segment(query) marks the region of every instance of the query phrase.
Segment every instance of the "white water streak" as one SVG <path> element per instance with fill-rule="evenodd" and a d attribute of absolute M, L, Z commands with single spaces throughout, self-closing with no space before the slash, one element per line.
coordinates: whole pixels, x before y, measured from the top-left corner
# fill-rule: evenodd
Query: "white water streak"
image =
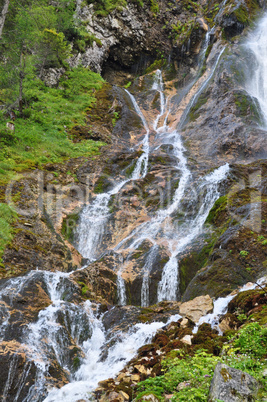
<path fill-rule="evenodd" d="M 258 27 L 250 36 L 249 41 L 246 46 L 254 55 L 254 65 L 247 83 L 247 91 L 258 100 L 265 119 L 265 126 L 267 126 L 267 15 L 261 20 L 261 21 Z"/>

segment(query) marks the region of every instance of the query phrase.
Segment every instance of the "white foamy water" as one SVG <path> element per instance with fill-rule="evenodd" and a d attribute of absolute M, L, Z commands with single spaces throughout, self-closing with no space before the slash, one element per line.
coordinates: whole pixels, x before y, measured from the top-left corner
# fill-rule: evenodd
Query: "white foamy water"
<path fill-rule="evenodd" d="M 250 34 L 249 40 L 246 46 L 254 56 L 253 63 L 253 67 L 248 80 L 246 88 L 250 95 L 254 96 L 258 101 L 262 110 L 265 121 L 265 125 L 267 126 L 267 14 L 260 22 L 258 27 L 254 32 Z"/>
<path fill-rule="evenodd" d="M 194 191 L 201 196 L 200 207 L 194 216 L 186 219 L 182 227 L 177 227 L 172 217 L 179 209 L 186 192 L 192 191 L 192 176 L 187 164 L 187 159 L 185 155 L 185 149 L 178 129 L 170 129 L 166 123 L 168 114 L 167 102 L 164 92 L 164 86 L 161 71 L 157 70 L 155 74 L 152 89 L 159 92 L 160 110 L 152 124 L 153 130 L 157 131 L 157 141 L 163 144 L 172 146 L 172 154 L 178 162 L 173 166 L 180 174 L 178 185 L 168 205 L 154 214 L 151 219 L 137 227 L 113 248 L 116 253 L 128 252 L 127 262 L 122 261 L 117 269 L 117 280 L 119 300 L 119 304 L 126 304 L 125 284 L 122 278 L 125 265 L 135 251 L 147 240 L 157 246 L 163 242 L 168 245 L 170 257 L 163 270 L 162 278 L 158 286 L 158 301 L 165 300 L 176 300 L 178 296 L 179 278 L 179 272 L 178 255 L 203 231 L 203 226 L 209 212 L 219 195 L 218 186 L 227 176 L 229 169 L 228 165 L 219 168 L 213 173 L 201 179 Z M 108 205 L 111 195 L 119 192 L 128 179 L 120 184 L 108 193 L 98 196 L 93 203 L 84 210 L 78 230 L 80 239 L 79 244 L 79 252 L 91 261 L 95 261 L 97 250 L 99 252 L 102 239 L 109 216 Z M 142 122 L 146 133 L 142 141 L 143 152 L 137 161 L 131 180 L 137 180 L 146 176 L 150 149 L 149 144 L 149 126 L 134 96 L 126 91 L 131 100 L 135 110 Z M 146 257 L 142 271 L 143 277 L 141 292 L 141 306 L 149 305 L 150 272 L 157 255 L 152 251 Z M 186 119 L 191 108 L 210 81 L 218 64 L 224 49 L 222 49 L 217 57 L 211 70 L 197 91 L 192 97 L 179 123 L 180 128 Z M 209 44 L 207 35 L 204 49 Z M 99 201 L 103 203 L 104 207 L 99 208 Z M 161 117 L 163 121 L 163 125 L 159 127 Z"/>
<path fill-rule="evenodd" d="M 222 315 L 226 314 L 230 302 L 236 295 L 238 293 L 249 290 L 255 289 L 260 285 L 267 283 L 267 277 L 262 277 L 255 283 L 250 283 L 246 284 L 235 293 L 228 295 L 229 296 L 219 298 L 214 301 L 214 305 L 213 312 L 206 315 L 200 318 L 199 322 L 196 324 L 193 330 L 193 333 L 197 333 L 199 326 L 203 323 L 208 323 L 210 324 L 212 328 L 214 328 L 218 330 L 221 335 L 222 333 L 219 327 L 219 320 Z"/>

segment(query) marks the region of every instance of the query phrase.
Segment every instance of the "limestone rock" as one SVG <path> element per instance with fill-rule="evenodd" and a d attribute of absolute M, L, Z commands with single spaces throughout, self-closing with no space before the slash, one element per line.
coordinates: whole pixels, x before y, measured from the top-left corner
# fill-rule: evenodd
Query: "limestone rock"
<path fill-rule="evenodd" d="M 51 68 L 44 70 L 44 71 L 41 77 L 40 77 L 45 83 L 48 87 L 56 87 L 58 84 L 59 80 L 63 74 L 64 74 L 65 70 L 64 68 Z"/>
<path fill-rule="evenodd" d="M 181 343 L 182 341 L 183 343 L 188 345 L 192 345 L 192 341 L 191 341 L 193 337 L 192 335 L 186 335 L 181 339 Z"/>
<path fill-rule="evenodd" d="M 135 374 L 131 376 L 131 381 L 135 382 L 139 382 L 140 380 L 140 376 L 137 374 Z"/>
<path fill-rule="evenodd" d="M 189 321 L 187 318 L 183 318 L 180 324 L 181 328 L 183 328 L 187 327 L 187 325 Z"/>
<path fill-rule="evenodd" d="M 225 318 L 220 322 L 219 327 L 223 334 L 226 331 L 231 329 L 230 323 L 231 321 L 232 320 L 228 317 Z"/>
<path fill-rule="evenodd" d="M 125 401 L 128 401 L 130 399 L 128 394 L 123 391 L 120 391 L 119 394 L 123 397 Z"/>
<path fill-rule="evenodd" d="M 181 304 L 179 311 L 181 315 L 190 318 L 193 322 L 197 323 L 201 317 L 213 311 L 213 302 L 210 296 L 206 295 L 207 296 L 200 296 L 190 301 Z"/>
<path fill-rule="evenodd" d="M 214 376 L 211 383 L 208 401 L 210 402 L 214 402 L 218 400 L 222 400 L 225 402 L 241 402 L 257 400 L 257 393 L 259 388 L 259 384 L 253 377 L 248 374 L 236 369 L 234 369 L 222 363 L 218 363 L 215 369 Z"/>

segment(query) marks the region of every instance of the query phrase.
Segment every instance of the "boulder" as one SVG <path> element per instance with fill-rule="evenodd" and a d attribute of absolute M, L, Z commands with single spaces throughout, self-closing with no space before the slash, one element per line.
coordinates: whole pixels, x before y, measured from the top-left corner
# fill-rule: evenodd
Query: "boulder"
<path fill-rule="evenodd" d="M 179 313 L 183 316 L 185 316 L 192 320 L 195 323 L 197 323 L 201 317 L 213 311 L 213 302 L 210 296 L 206 295 L 207 296 L 200 296 L 190 301 L 181 304 L 179 309 Z"/>
<path fill-rule="evenodd" d="M 258 383 L 253 377 L 248 374 L 236 369 L 234 369 L 222 363 L 218 363 L 215 369 L 213 378 L 211 383 L 208 400 L 210 402 L 214 402 L 218 400 L 221 400 L 225 402 L 235 402 L 256 401 L 259 387 Z"/>

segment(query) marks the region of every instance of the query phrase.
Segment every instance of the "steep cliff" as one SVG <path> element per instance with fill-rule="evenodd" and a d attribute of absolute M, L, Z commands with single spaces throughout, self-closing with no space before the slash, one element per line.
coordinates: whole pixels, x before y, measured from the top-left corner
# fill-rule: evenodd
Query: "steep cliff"
<path fill-rule="evenodd" d="M 19 170 L 21 175 L 0 181 L 0 206 L 12 201 L 8 226 L 11 236 L 5 239 L 0 274 L 3 347 L 1 353 L 2 366 L 1 395 L 4 400 L 80 400 L 96 387 L 100 372 L 114 377 L 141 344 L 151 341 L 115 380 L 103 381 L 92 400 L 132 400 L 138 392 L 130 390 L 141 380 L 162 374 L 161 355 L 168 355 L 172 349 L 181 349 L 184 353 L 193 354 L 202 347 L 217 356 L 227 340 L 205 324 L 194 338 L 192 316 L 187 312 L 186 323 L 172 316 L 173 324 L 168 323 L 169 317 L 183 311 L 180 304 L 200 296 L 195 302 L 208 300 L 209 306 L 200 313 L 203 317 L 213 309 L 212 299 L 226 296 L 249 281 L 254 282 L 266 274 L 267 237 L 266 180 L 266 114 L 261 99 L 251 86 L 259 63 L 249 43 L 253 42 L 255 26 L 263 12 L 264 4 L 253 1 L 224 1 L 219 4 L 212 1 L 139 1 L 95 2 L 78 0 L 75 8 L 73 31 L 69 32 L 73 52 L 67 65 L 47 67 L 39 74 L 44 82 L 36 81 L 36 87 L 50 98 L 52 93 L 62 104 L 54 103 L 58 115 L 51 120 L 59 133 L 53 132 L 58 153 L 62 145 L 61 159 L 53 154 L 53 146 L 36 162 L 24 161 Z M 16 125 L 27 124 L 36 112 L 35 107 L 42 95 L 28 91 L 29 111 L 11 121 L 15 126 L 1 132 L 7 161 L 12 155 L 7 142 L 12 141 L 30 152 L 26 134 L 16 138 Z M 242 301 L 235 299 L 221 328 L 223 332 L 239 328 Z M 251 309 L 261 324 L 265 293 L 259 289 L 248 296 L 252 307 L 244 309 L 247 321 Z M 65 100 L 82 105 L 79 110 L 70 109 L 71 125 L 61 119 Z M 42 115 L 48 116 L 49 103 L 46 109 L 40 109 L 37 117 L 44 137 L 50 132 Z M 103 75 L 107 83 L 95 75 L 84 75 L 81 65 Z M 167 322 L 168 326 L 152 339 L 152 335 Z M 80 91 L 90 94 L 90 99 L 79 98 Z M 91 361 L 96 357 L 98 364 L 95 374 Z M 59 7 L 59 2 L 51 2 L 51 7 Z M 51 387 L 62 388 L 60 395 Z M 132 347 L 131 353 L 126 348 L 128 341 Z M 120 344 L 124 354 L 120 357 Z"/>

